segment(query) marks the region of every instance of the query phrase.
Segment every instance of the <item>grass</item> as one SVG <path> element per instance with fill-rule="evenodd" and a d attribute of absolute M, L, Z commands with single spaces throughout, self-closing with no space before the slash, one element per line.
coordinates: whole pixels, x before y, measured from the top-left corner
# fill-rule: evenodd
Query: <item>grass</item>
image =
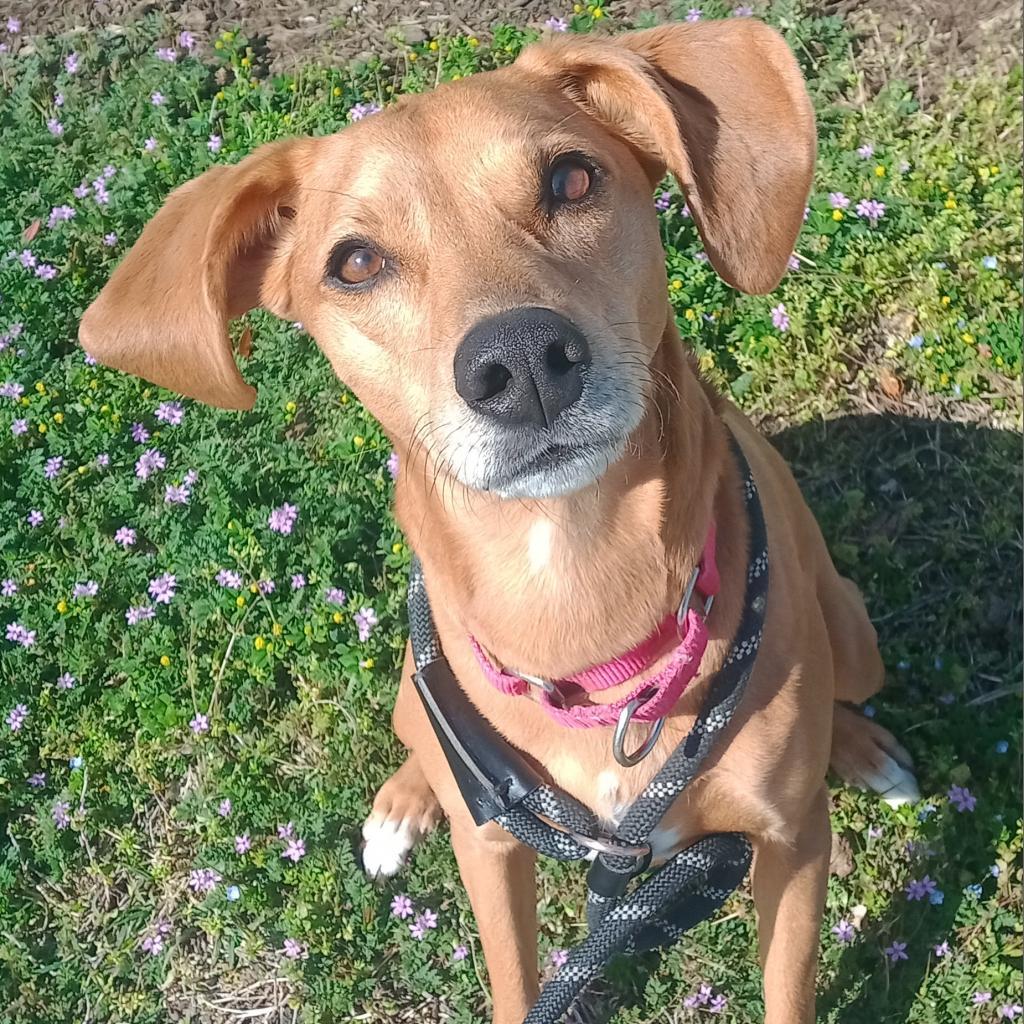
<path fill-rule="evenodd" d="M 85 362 L 75 343 L 77 318 L 172 186 L 283 134 L 341 130 L 353 108 L 511 61 L 529 34 L 498 28 L 488 46 L 466 36 L 417 44 L 353 71 L 311 67 L 296 77 L 269 77 L 242 35 L 226 33 L 206 53 L 159 60 L 168 29 L 151 19 L 111 34 L 10 44 L 0 61 L 0 337 L 0 563 L 0 669 L 0 821 L 0 996 L 11 1024 L 183 1020 L 479 1020 L 486 1016 L 485 968 L 445 834 L 429 840 L 405 877 L 379 891 L 358 870 L 358 829 L 376 788 L 400 760 L 388 722 L 404 635 L 401 606 L 408 553 L 390 515 L 389 443 L 300 328 L 257 313 L 247 319 L 256 344 L 245 373 L 261 390 L 252 414 L 217 413 Z M 1019 455 L 1019 427 L 1021 185 L 1015 128 L 1021 73 L 956 82 L 924 113 L 899 82 L 863 103 L 843 24 L 780 2 L 771 8 L 809 77 L 820 123 L 820 164 L 794 272 L 766 299 L 729 291 L 698 258 L 700 243 L 671 186 L 662 223 L 679 325 L 710 377 L 774 430 L 824 528 L 837 564 L 866 590 L 891 678 L 872 710 L 906 740 L 919 763 L 923 804 L 892 812 L 864 794 L 835 790 L 836 866 L 823 925 L 819 1021 L 850 1023 L 983 1024 L 1021 1001 Z M 728 997 L 727 1021 L 758 1022 L 762 1011 L 750 897 L 743 892 L 658 964 L 618 966 L 622 1022 L 703 1020 L 683 999 L 705 982 Z M 547 865 L 540 879 L 541 954 L 578 942 L 584 931 L 579 870 Z M 388 909 L 400 891 L 440 918 L 421 942 Z M 906 886 L 929 875 L 943 902 L 908 900 Z M 269 516 L 287 502 L 299 510 L 290 534 L 272 531 Z M 176 577 L 175 597 L 161 604 L 147 590 L 165 572 Z M 277 828 L 289 822 L 307 852 L 293 863 Z M 135 470 L 141 455 L 157 449 L 165 464 L 143 481 Z M 961 814 L 947 796 L 952 785 L 967 787 L 978 803 Z M 354 618 L 373 607 L 380 624 L 361 642 Z M 870 197 L 886 204 L 874 227 L 854 209 Z M 126 610 L 149 605 L 156 616 L 128 626 Z M 908 960 L 889 963 L 882 950 L 905 941 Z M 597 10 L 570 16 L 573 30 L 589 30 Z M 832 933 L 841 920 L 856 926 L 850 944 Z M 902 413 L 923 408 L 941 413 L 931 423 Z M 187 489 L 184 503 L 167 503 L 167 486 Z M 122 526 L 136 531 L 131 546 L 114 541 Z"/>

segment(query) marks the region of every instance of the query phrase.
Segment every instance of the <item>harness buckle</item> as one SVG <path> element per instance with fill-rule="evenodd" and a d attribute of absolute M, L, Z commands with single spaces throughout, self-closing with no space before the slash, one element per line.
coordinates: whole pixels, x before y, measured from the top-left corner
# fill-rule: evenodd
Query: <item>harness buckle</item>
<path fill-rule="evenodd" d="M 514 670 L 508 670 L 511 674 L 532 686 L 541 690 L 560 708 L 565 708 L 565 697 L 563 693 L 552 681 L 542 677 L 532 675 Z"/>
<path fill-rule="evenodd" d="M 639 748 L 630 753 L 625 750 L 626 733 L 636 711 L 653 696 L 653 691 L 639 696 L 628 702 L 621 712 L 615 727 L 613 738 L 613 754 L 617 762 L 624 767 L 632 767 L 639 763 L 651 753 L 664 726 L 664 718 L 659 718 L 651 725 L 648 735 Z"/>

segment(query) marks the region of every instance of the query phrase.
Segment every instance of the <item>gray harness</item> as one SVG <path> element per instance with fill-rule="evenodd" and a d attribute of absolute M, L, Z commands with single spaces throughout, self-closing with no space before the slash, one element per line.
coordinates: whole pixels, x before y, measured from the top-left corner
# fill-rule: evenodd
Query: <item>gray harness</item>
<path fill-rule="evenodd" d="M 408 593 L 410 632 L 415 668 L 414 683 L 468 807 L 478 826 L 493 820 L 540 853 L 561 860 L 593 860 L 588 873 L 587 909 L 589 932 L 543 990 L 523 1024 L 556 1024 L 614 956 L 670 946 L 692 926 L 711 916 L 745 877 L 752 857 L 750 842 L 741 832 L 707 834 L 679 852 L 630 890 L 630 882 L 649 869 L 652 852 L 649 838 L 674 802 L 695 777 L 717 738 L 731 720 L 752 672 L 762 635 L 769 581 L 767 537 L 762 510 L 750 468 L 735 440 L 731 446 L 741 472 L 750 531 L 748 568 L 742 617 L 726 661 L 707 682 L 703 706 L 691 730 L 610 833 L 591 810 L 549 782 L 483 718 L 459 686 L 441 650 L 418 558 L 412 562 Z"/>

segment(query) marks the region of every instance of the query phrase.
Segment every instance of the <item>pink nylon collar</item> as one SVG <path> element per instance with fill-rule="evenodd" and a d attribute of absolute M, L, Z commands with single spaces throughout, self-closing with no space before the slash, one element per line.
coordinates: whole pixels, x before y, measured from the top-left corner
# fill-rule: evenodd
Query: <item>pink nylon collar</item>
<path fill-rule="evenodd" d="M 668 615 L 648 638 L 629 651 L 609 661 L 555 681 L 527 678 L 498 666 L 474 637 L 469 637 L 471 647 L 486 678 L 499 692 L 516 696 L 525 695 L 533 686 L 538 688 L 539 701 L 551 718 L 563 726 L 581 728 L 615 725 L 630 702 L 642 697 L 644 703 L 631 715 L 634 721 L 652 722 L 662 718 L 673 708 L 699 670 L 708 639 L 703 613 L 691 607 L 684 596 L 686 607 Z M 624 683 L 642 673 L 664 654 L 671 638 L 678 640 L 669 659 L 656 675 L 640 683 L 626 695 L 608 704 L 574 703 L 579 694 L 598 692 Z M 706 601 L 718 593 L 720 582 L 715 556 L 715 525 L 711 523 L 693 587 Z"/>

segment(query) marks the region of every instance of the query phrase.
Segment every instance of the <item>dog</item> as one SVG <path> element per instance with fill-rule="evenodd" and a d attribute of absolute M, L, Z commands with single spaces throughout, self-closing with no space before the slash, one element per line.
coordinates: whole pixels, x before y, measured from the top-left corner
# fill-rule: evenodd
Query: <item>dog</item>
<path fill-rule="evenodd" d="M 718 831 L 745 832 L 754 847 L 753 880 L 767 1024 L 804 1024 L 814 1019 L 816 960 L 830 854 L 827 770 L 898 803 L 918 797 L 909 755 L 889 733 L 850 707 L 877 693 L 885 677 L 873 629 L 856 586 L 835 571 L 819 529 L 784 461 L 740 412 L 703 381 L 674 324 L 652 191 L 667 172 L 678 179 L 714 270 L 741 292 L 768 293 L 784 274 L 804 214 L 817 149 L 813 113 L 797 63 L 779 34 L 753 19 L 669 25 L 609 38 L 557 37 L 530 45 L 511 65 L 409 97 L 331 137 L 290 139 L 262 146 L 237 165 L 215 167 L 171 194 L 81 319 L 80 342 L 98 360 L 212 405 L 248 410 L 256 398 L 233 357 L 227 322 L 258 306 L 305 325 L 338 374 L 382 424 L 400 458 L 395 514 L 423 567 L 445 655 L 472 705 L 555 784 L 613 824 L 685 736 L 700 706 L 703 683 L 723 662 L 741 615 L 749 533 L 730 436 L 744 453 L 761 495 L 772 565 L 763 640 L 743 702 L 700 773 L 653 835 L 655 864 L 699 836 Z M 496 1024 L 519 1023 L 538 994 L 535 855 L 495 824 L 474 825 L 412 685 L 408 652 L 392 721 L 408 757 L 377 795 L 363 831 L 365 868 L 374 876 L 397 872 L 414 845 L 445 815 L 488 965 Z M 508 696 L 487 683 L 470 636 L 499 664 L 552 680 L 605 661 L 639 644 L 676 604 L 714 523 L 721 586 L 707 621 L 708 643 L 698 675 L 668 716 L 650 757 L 628 769 L 611 758 L 610 728 L 565 729 L 531 696 Z M 610 702 L 635 684 L 633 679 L 592 699 Z"/>

